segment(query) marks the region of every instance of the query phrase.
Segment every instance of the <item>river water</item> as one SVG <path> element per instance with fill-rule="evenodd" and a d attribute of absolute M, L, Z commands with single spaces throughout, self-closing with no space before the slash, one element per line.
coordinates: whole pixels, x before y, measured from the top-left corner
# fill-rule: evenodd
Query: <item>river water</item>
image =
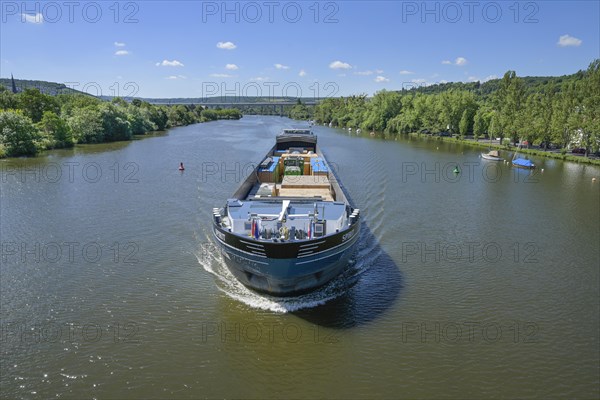
<path fill-rule="evenodd" d="M 305 296 L 281 299 L 257 295 L 237 284 L 224 268 L 210 234 L 212 207 L 220 207 L 273 143 L 276 133 L 298 123 L 281 117 L 245 117 L 239 121 L 222 121 L 184 127 L 130 142 L 87 146 L 49 152 L 36 158 L 2 160 L 0 201 L 1 267 L 1 397 L 6 398 L 435 398 L 599 398 L 600 168 L 532 157 L 540 168 L 534 173 L 480 159 L 478 149 L 457 144 L 411 138 L 389 140 L 367 137 L 325 127 L 315 127 L 320 144 L 363 217 L 358 253 L 345 272 L 328 286 Z M 177 170 L 180 161 L 186 165 L 183 173 Z"/>

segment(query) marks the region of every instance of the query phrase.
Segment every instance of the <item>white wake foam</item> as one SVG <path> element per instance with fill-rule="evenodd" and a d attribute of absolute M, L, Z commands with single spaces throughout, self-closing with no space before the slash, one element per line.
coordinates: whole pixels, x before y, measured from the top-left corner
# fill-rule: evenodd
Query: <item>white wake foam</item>
<path fill-rule="evenodd" d="M 348 267 L 338 276 L 324 286 L 306 294 L 290 297 L 276 297 L 257 293 L 249 289 L 239 282 L 229 270 L 222 259 L 220 252 L 217 246 L 209 235 L 206 235 L 204 242 L 195 253 L 199 263 L 204 269 L 215 277 L 218 289 L 233 299 L 241 302 L 252 308 L 270 311 L 277 313 L 286 313 L 320 306 L 342 295 L 357 282 L 359 278 L 373 263 L 379 254 L 375 249 L 375 244 L 364 240 L 359 241 L 357 254 L 356 258 L 351 260 Z"/>

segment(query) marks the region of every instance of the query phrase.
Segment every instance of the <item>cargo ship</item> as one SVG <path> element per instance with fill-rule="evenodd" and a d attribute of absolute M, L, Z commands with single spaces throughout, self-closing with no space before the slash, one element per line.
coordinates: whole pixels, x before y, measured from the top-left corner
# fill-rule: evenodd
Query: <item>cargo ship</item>
<path fill-rule="evenodd" d="M 327 283 L 345 269 L 354 251 L 359 235 L 360 210 L 352 206 L 336 174 L 317 145 L 317 136 L 309 129 L 286 129 L 276 137 L 275 144 L 222 208 L 213 208 L 213 232 L 227 267 L 242 284 L 256 291 L 276 296 L 286 296 L 298 294 L 312 290 Z"/>

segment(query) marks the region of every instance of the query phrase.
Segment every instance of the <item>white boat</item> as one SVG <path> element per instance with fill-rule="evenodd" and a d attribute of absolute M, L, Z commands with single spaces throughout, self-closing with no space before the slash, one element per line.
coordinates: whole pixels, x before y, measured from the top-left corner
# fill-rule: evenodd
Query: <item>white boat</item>
<path fill-rule="evenodd" d="M 504 159 L 503 158 L 499 156 L 499 152 L 496 150 L 492 150 L 487 153 L 482 153 L 481 156 L 484 159 L 494 161 L 504 161 Z"/>

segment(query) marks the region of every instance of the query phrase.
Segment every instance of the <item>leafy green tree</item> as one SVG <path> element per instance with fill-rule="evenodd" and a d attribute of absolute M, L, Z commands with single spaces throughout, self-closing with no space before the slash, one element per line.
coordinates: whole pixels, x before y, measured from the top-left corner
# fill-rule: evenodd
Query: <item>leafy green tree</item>
<path fill-rule="evenodd" d="M 488 132 L 490 124 L 491 116 L 489 109 L 484 107 L 480 107 L 477 111 L 474 117 L 474 124 L 473 128 L 474 138 L 477 139 L 480 137 L 485 136 Z"/>
<path fill-rule="evenodd" d="M 99 143 L 104 142 L 104 131 L 102 121 L 102 116 L 99 109 L 95 105 L 82 108 L 76 108 L 72 110 L 71 115 L 67 120 L 69 126 L 75 140 L 79 143 Z"/>
<path fill-rule="evenodd" d="M 581 105 L 581 128 L 584 134 L 584 145 L 594 151 L 600 151 L 600 59 L 596 59 L 589 65 L 584 78 L 581 84 L 581 91 L 583 95 L 583 99 Z"/>
<path fill-rule="evenodd" d="M 104 140 L 108 142 L 126 140 L 130 140 L 132 136 L 131 124 L 128 119 L 128 116 L 123 107 L 116 106 L 115 104 L 123 104 L 118 102 L 116 103 L 105 103 L 101 105 L 100 110 L 102 121 L 102 125 L 104 133 Z M 127 105 L 125 102 L 125 108 Z"/>
<path fill-rule="evenodd" d="M 177 105 L 169 107 L 168 112 L 168 123 L 171 127 L 188 125 L 197 121 L 193 113 L 190 112 L 185 106 L 181 105 Z"/>
<path fill-rule="evenodd" d="M 41 93 L 38 89 L 32 89 L 30 88 L 17 95 L 19 108 L 23 110 L 24 115 L 30 118 L 35 123 L 41 121 L 44 111 L 50 111 L 58 114 L 60 111 L 57 100 L 52 96 Z"/>
<path fill-rule="evenodd" d="M 302 103 L 300 99 L 299 98 L 297 104 L 292 107 L 289 114 L 290 118 L 298 120 L 306 120 L 311 118 L 311 113 L 308 107 Z"/>
<path fill-rule="evenodd" d="M 523 112 L 524 118 L 528 123 L 527 133 L 525 135 L 530 142 L 537 142 L 542 143 L 545 150 L 551 140 L 551 125 L 553 114 L 553 104 L 554 90 L 548 90 L 544 92 L 530 94 L 527 98 Z"/>
<path fill-rule="evenodd" d="M 73 138 L 68 125 L 66 122 L 53 112 L 49 111 L 45 111 L 41 120 L 37 125 L 39 132 L 44 136 L 50 140 L 50 142 L 47 148 L 58 148 L 71 147 L 74 145 Z"/>
<path fill-rule="evenodd" d="M 361 125 L 363 129 L 383 132 L 386 128 L 389 120 L 400 112 L 402 104 L 401 101 L 401 97 L 399 93 L 382 90 L 375 95 L 366 105 L 366 109 L 363 121 Z M 351 119 L 347 119 L 345 122 Z"/>
<path fill-rule="evenodd" d="M 91 106 L 99 106 L 103 102 L 100 100 L 92 96 L 79 94 L 61 94 L 55 97 L 61 107 L 60 115 L 65 118 L 71 115 L 72 109 L 78 109 Z"/>
<path fill-rule="evenodd" d="M 238 119 L 242 118 L 242 116 L 241 112 L 237 109 L 225 109 L 217 111 L 217 112 L 219 119 Z"/>
<path fill-rule="evenodd" d="M 29 117 L 23 115 L 22 113 L 13 111 L 0 111 L 0 153 L 5 156 L 35 155 L 38 151 L 36 143 L 40 138 L 39 134 L 37 130 Z"/>
<path fill-rule="evenodd" d="M 489 135 L 493 138 L 495 138 L 499 137 L 500 139 L 500 143 L 502 144 L 504 136 L 503 131 L 504 133 L 504 130 L 502 124 L 502 119 L 497 112 L 494 112 L 491 117 L 490 121 L 489 130 Z"/>
<path fill-rule="evenodd" d="M 464 138 L 472 129 L 472 117 L 469 110 L 465 109 L 461 118 L 459 125 L 459 131 L 461 138 Z"/>
<path fill-rule="evenodd" d="M 563 86 L 560 93 L 556 94 L 553 101 L 553 112 L 550 126 L 552 131 L 552 138 L 553 142 L 557 143 L 564 149 L 568 148 L 574 137 L 576 129 L 575 120 L 572 116 L 577 107 L 576 94 L 576 87 L 574 83 L 570 82 L 566 82 Z"/>
<path fill-rule="evenodd" d="M 205 109 L 201 112 L 201 117 L 203 122 L 210 121 L 214 121 L 218 119 L 218 115 L 217 110 Z"/>
<path fill-rule="evenodd" d="M 10 90 L 1 85 L 0 84 L 0 110 L 4 110 L 17 109 L 18 107 L 18 100 L 17 96 L 13 94 Z"/>
<path fill-rule="evenodd" d="M 514 143 L 519 139 L 519 135 L 523 133 L 525 123 L 522 112 L 522 108 L 525 94 L 523 82 L 514 71 L 507 71 L 502 79 L 501 86 L 497 93 L 497 100 L 496 104 L 504 134 L 509 134 Z"/>
<path fill-rule="evenodd" d="M 165 130 L 168 126 L 169 121 L 168 112 L 166 111 L 164 106 L 154 106 L 147 103 L 143 103 L 142 108 L 146 109 L 149 114 L 149 118 L 152 123 L 156 128 L 154 129 L 160 131 Z"/>
<path fill-rule="evenodd" d="M 432 95 L 424 95 L 419 93 L 415 96 L 414 103 L 415 110 L 421 122 L 420 128 L 428 130 L 433 133 L 441 132 L 446 129 L 447 123 L 444 123 L 441 118 L 441 112 L 440 97 Z"/>
<path fill-rule="evenodd" d="M 151 112 L 147 108 L 143 108 L 139 106 L 135 106 L 132 104 L 126 108 L 127 119 L 130 124 L 132 134 L 137 135 L 142 135 L 150 131 L 153 131 L 157 129 L 157 126 L 152 122 L 151 117 Z"/>

